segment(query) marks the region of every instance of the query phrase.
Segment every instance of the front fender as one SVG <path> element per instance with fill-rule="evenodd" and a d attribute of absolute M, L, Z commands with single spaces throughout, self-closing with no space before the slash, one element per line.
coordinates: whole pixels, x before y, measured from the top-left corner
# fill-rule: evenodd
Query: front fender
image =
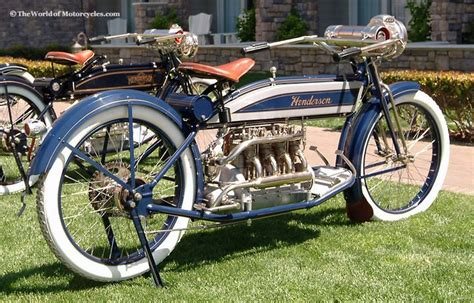
<path fill-rule="evenodd" d="M 341 137 L 340 148 L 343 146 L 344 155 L 356 166 L 356 170 L 358 170 L 358 164 L 361 156 L 358 151 L 362 150 L 364 132 L 374 124 L 382 111 L 381 102 L 379 98 L 374 97 L 363 106 L 355 118 L 352 124 L 345 128 Z M 373 215 L 372 209 L 363 197 L 360 186 L 354 186 L 344 192 L 347 204 L 347 212 L 350 219 L 358 221 L 364 221 L 370 219 Z M 420 85 L 415 82 L 398 82 L 389 86 L 395 99 L 405 95 L 415 93 L 420 89 Z M 342 160 L 338 157 L 338 164 L 343 165 Z M 343 143 L 342 139 L 345 134 L 347 139 Z M 357 171 L 357 177 L 358 177 L 361 171 Z M 357 178 L 356 182 L 361 182 Z"/>
<path fill-rule="evenodd" d="M 361 132 L 372 124 L 378 116 L 382 110 L 380 103 L 380 99 L 376 97 L 372 97 L 366 104 L 364 104 L 360 111 L 354 119 L 349 125 L 345 125 L 340 138 L 339 147 L 350 160 L 354 157 L 353 152 L 356 148 L 358 144 L 364 144 L 359 139 Z M 414 93 L 420 89 L 420 85 L 416 82 L 406 81 L 398 82 L 389 85 L 391 91 L 395 99 L 408 94 Z M 342 165 L 342 160 L 338 157 L 337 163 Z"/>
<path fill-rule="evenodd" d="M 131 90 L 116 90 L 102 92 L 85 98 L 69 109 L 53 124 L 53 128 L 48 132 L 34 158 L 30 168 L 29 175 L 39 175 L 44 173 L 50 169 L 56 156 L 60 150 L 59 140 L 67 140 L 79 126 L 93 116 L 102 114 L 113 107 L 126 105 L 130 104 L 135 105 L 140 105 L 148 107 L 152 110 L 157 110 L 164 114 L 179 127 L 182 129 L 182 120 L 180 115 L 170 106 L 162 100 L 143 92 Z M 201 158 L 193 155 L 196 160 Z M 194 152 L 194 148 L 191 148 Z"/>

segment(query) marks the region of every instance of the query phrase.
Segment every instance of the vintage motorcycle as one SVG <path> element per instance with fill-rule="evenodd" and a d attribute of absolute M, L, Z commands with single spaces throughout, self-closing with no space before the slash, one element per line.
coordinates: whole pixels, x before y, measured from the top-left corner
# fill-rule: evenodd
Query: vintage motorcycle
<path fill-rule="evenodd" d="M 101 91 L 124 88 L 129 88 L 156 93 L 164 84 L 170 71 L 178 65 L 179 61 L 177 57 L 161 56 L 161 61 L 142 64 L 110 64 L 105 56 L 96 56 L 92 50 L 86 50 L 75 54 L 62 52 L 48 52 L 44 59 L 51 62 L 54 73 L 54 64 L 66 65 L 70 67 L 78 65 L 82 68 L 53 78 L 35 78 L 30 74 L 25 66 L 14 64 L 6 64 L 0 65 L 0 125 L 1 129 L 0 162 L 0 195 L 21 191 L 25 189 L 26 172 L 35 153 L 37 147 L 45 130 L 51 128 L 53 122 L 58 117 L 52 105 L 59 101 L 79 100 L 84 97 Z M 125 38 L 132 39 L 138 39 L 136 44 L 146 44 L 152 46 L 161 44 L 152 38 L 159 37 L 176 44 L 175 38 L 184 43 L 188 40 L 177 37 L 170 37 L 170 35 L 182 33 L 181 28 L 172 28 L 167 34 L 168 38 L 163 38 L 165 33 L 148 32 L 141 34 L 130 34 L 93 38 L 89 41 L 95 42 Z M 191 49 L 182 49 L 178 55 L 182 57 L 191 56 L 197 50 L 195 46 Z M 195 85 L 205 85 L 202 80 L 196 80 Z M 30 186 L 36 182 L 36 178 L 30 178 Z M 29 130 L 37 130 L 30 135 Z M 191 37 L 188 33 L 186 37 Z"/>
<path fill-rule="evenodd" d="M 391 16 L 381 15 L 373 18 L 367 27 L 330 27 L 324 38 L 308 36 L 272 43 L 259 43 L 243 48 L 245 54 L 295 43 L 310 42 L 332 53 L 335 60 L 350 63 L 354 71 L 350 75 L 286 77 L 273 77 L 234 90 L 213 100 L 206 95 L 192 95 L 177 93 L 172 79 L 161 99 L 134 90 L 115 90 L 88 97 L 60 117 L 46 137 L 32 163 L 30 175 L 40 177 L 37 206 L 42 231 L 52 251 L 65 265 L 80 275 L 99 281 L 120 281 L 150 271 L 157 286 L 162 284 L 156 265 L 171 253 L 187 228 L 189 219 L 228 223 L 267 217 L 316 206 L 344 191 L 349 219 L 360 221 L 371 219 L 398 220 L 426 210 L 434 201 L 446 175 L 449 155 L 449 139 L 446 123 L 436 103 L 413 82 L 402 82 L 386 85 L 380 79 L 376 64 L 382 59 L 394 58 L 404 51 L 407 35 L 404 25 Z M 338 147 L 336 163 L 311 167 L 303 153 L 306 137 L 305 119 L 309 118 L 346 116 Z M 182 76 L 199 75 L 217 79 L 215 87 L 230 87 L 254 65 L 253 59 L 245 58 L 217 67 L 185 62 L 177 70 Z M 196 140 L 198 133 L 213 130 L 215 137 L 204 150 L 199 150 Z"/>

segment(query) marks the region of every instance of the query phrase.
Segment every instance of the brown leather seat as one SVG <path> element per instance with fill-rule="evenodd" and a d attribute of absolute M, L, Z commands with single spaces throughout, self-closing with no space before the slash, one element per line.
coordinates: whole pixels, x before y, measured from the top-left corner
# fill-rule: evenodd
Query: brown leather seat
<path fill-rule="evenodd" d="M 47 53 L 44 60 L 48 60 L 58 64 L 67 65 L 74 65 L 78 64 L 83 65 L 88 61 L 94 56 L 94 52 L 90 50 L 86 50 L 73 54 L 72 53 L 52 51 Z"/>
<path fill-rule="evenodd" d="M 191 62 L 184 62 L 179 65 L 178 69 L 187 71 L 191 73 L 208 76 L 223 78 L 230 80 L 234 82 L 238 82 L 241 77 L 251 69 L 254 65 L 255 61 L 249 58 L 242 58 L 226 64 L 217 66 L 212 66 Z"/>

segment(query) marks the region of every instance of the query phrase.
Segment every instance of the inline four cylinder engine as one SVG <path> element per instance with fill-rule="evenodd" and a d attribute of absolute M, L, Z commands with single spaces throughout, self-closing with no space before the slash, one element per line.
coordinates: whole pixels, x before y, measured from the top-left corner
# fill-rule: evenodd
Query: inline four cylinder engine
<path fill-rule="evenodd" d="M 232 209 L 243 209 L 247 210 L 261 208 L 284 203 L 289 203 L 303 200 L 307 198 L 313 174 L 303 153 L 305 141 L 305 130 L 303 126 L 284 124 L 268 124 L 256 126 L 229 128 L 226 134 L 219 137 L 204 154 L 204 160 L 207 180 L 206 193 L 206 208 L 212 211 Z"/>

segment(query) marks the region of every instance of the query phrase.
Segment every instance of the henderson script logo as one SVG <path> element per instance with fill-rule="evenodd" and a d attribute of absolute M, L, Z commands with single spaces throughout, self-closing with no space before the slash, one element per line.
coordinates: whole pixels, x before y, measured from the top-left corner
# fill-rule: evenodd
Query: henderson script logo
<path fill-rule="evenodd" d="M 142 72 L 138 74 L 131 76 L 127 76 L 128 84 L 128 85 L 141 84 L 147 84 L 152 83 L 152 74 L 146 74 Z"/>
<path fill-rule="evenodd" d="M 299 96 L 293 96 L 291 97 L 292 101 L 290 105 L 291 107 L 300 106 L 305 106 L 324 105 L 330 104 L 332 103 L 332 99 L 328 97 L 326 98 L 315 98 L 312 94 L 311 97 L 306 99 L 302 98 Z"/>

